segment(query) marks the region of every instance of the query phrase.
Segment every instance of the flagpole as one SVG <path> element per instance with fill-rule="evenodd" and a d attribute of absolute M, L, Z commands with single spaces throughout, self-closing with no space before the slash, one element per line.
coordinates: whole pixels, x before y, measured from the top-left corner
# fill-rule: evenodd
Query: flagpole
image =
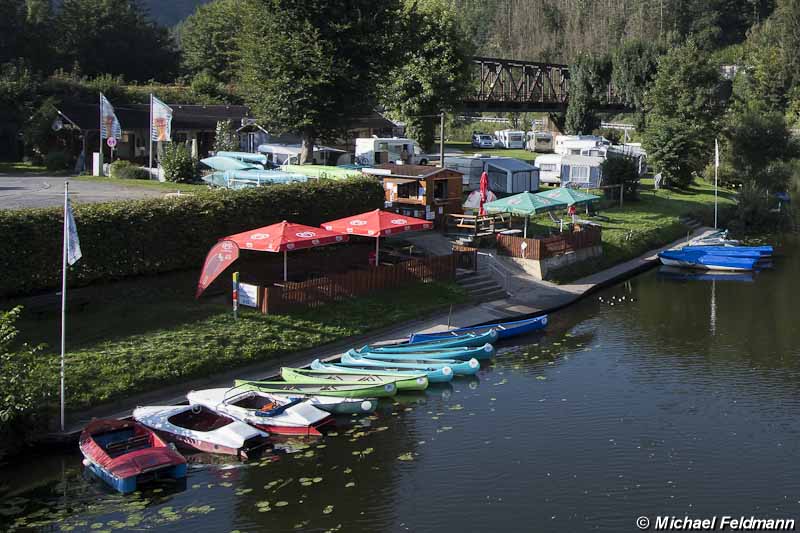
<path fill-rule="evenodd" d="M 65 431 L 65 333 L 66 311 L 67 267 L 68 239 L 68 181 L 65 180 L 63 235 L 62 277 L 61 341 L 60 378 L 60 422 L 61 432 Z"/>
<path fill-rule="evenodd" d="M 100 116 L 99 155 L 99 161 L 98 176 L 103 177 L 103 134 L 103 95 L 101 91 L 100 96 Z"/>
<path fill-rule="evenodd" d="M 714 216 L 714 229 L 718 229 L 718 179 L 719 157 L 719 148 L 717 139 L 715 139 L 715 193 Z"/>
<path fill-rule="evenodd" d="M 149 143 L 148 147 L 149 159 L 149 166 L 148 168 L 152 171 L 152 145 L 153 139 L 152 141 L 153 118 L 153 95 L 151 92 L 150 97 L 150 111 L 149 134 Z M 152 179 L 152 173 L 151 174 Z"/>

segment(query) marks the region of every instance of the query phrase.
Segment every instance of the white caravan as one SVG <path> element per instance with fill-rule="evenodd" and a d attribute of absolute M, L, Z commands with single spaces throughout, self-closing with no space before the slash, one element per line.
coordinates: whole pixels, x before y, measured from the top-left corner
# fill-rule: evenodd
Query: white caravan
<path fill-rule="evenodd" d="M 600 136 L 590 135 L 559 135 L 555 137 L 555 142 L 554 153 L 564 155 L 580 155 L 582 150 L 590 149 L 603 146 L 608 146 L 612 143 Z"/>
<path fill-rule="evenodd" d="M 275 165 L 292 164 L 299 164 L 301 151 L 301 144 L 288 144 L 266 143 L 258 146 L 258 152 L 265 155 L 267 160 Z M 351 154 L 342 150 L 321 146 L 315 146 L 313 151 L 312 162 L 316 164 L 332 166 L 351 163 Z"/>
<path fill-rule="evenodd" d="M 553 152 L 554 148 L 554 138 L 552 133 L 544 131 L 529 131 L 527 134 L 527 138 L 526 149 L 529 151 L 543 153 Z"/>
<path fill-rule="evenodd" d="M 426 165 L 429 161 L 429 156 L 423 153 L 416 141 L 406 138 L 381 138 L 375 136 L 367 138 L 357 138 L 355 146 L 355 163 L 368 166 L 401 161 L 405 163 Z M 408 155 L 407 161 L 403 161 L 403 155 L 404 149 Z"/>
<path fill-rule="evenodd" d="M 559 154 L 546 154 L 537 157 L 534 162 L 534 166 L 539 169 L 539 177 L 540 183 L 553 185 L 557 185 L 561 183 L 561 164 L 563 156 Z"/>
<path fill-rule="evenodd" d="M 525 132 L 517 130 L 505 129 L 507 130 L 500 130 L 493 132 L 501 147 L 508 149 L 525 149 Z"/>

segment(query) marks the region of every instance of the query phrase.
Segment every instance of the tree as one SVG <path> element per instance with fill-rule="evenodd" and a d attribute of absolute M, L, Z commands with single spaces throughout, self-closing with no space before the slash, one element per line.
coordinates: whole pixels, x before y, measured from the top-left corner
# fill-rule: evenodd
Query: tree
<path fill-rule="evenodd" d="M 615 50 L 612 56 L 612 85 L 625 104 L 638 112 L 638 117 L 637 129 L 641 129 L 645 126 L 644 111 L 644 96 L 657 71 L 658 59 L 662 52 L 662 48 L 652 41 L 632 40 L 624 43 Z"/>
<path fill-rule="evenodd" d="M 248 11 L 242 8 L 243 0 L 216 0 L 208 4 L 199 6 L 196 11 L 181 24 L 179 32 L 183 66 L 191 74 L 207 73 L 223 83 L 230 83 L 234 77 L 238 56 L 237 34 L 244 23 L 243 15 Z"/>
<path fill-rule="evenodd" d="M 34 422 L 37 418 L 46 419 L 46 401 L 54 387 L 48 376 L 37 363 L 41 356 L 41 347 L 33 347 L 26 344 L 20 346 L 15 343 L 18 332 L 15 324 L 22 308 L 18 306 L 8 311 L 0 312 L 0 392 L 0 429 L 14 434 L 14 428 L 23 423 L 23 419 L 28 419 L 27 423 Z"/>
<path fill-rule="evenodd" d="M 422 4 L 409 4 L 404 14 L 403 24 L 404 28 L 403 57 L 399 64 L 388 76 L 388 83 L 383 84 L 383 103 L 405 121 L 407 135 L 417 140 L 423 149 L 429 150 L 433 147 L 437 120 L 435 115 L 455 108 L 467 91 L 470 82 L 469 59 L 471 55 L 471 46 L 452 11 L 441 2 L 430 1 Z"/>
<path fill-rule="evenodd" d="M 611 78 L 611 60 L 607 57 L 595 57 L 587 55 L 581 55 L 570 65 L 569 98 L 565 120 L 565 127 L 568 134 L 588 134 L 600 127 L 600 121 L 595 112 Z"/>
<path fill-rule="evenodd" d="M 232 126 L 231 122 L 227 120 L 218 121 L 216 125 L 214 147 L 214 152 L 227 151 L 237 151 L 239 148 L 238 140 Z"/>
<path fill-rule="evenodd" d="M 64 0 L 56 18 L 53 39 L 62 65 L 77 66 L 84 75 L 93 76 L 101 74 L 122 75 L 126 80 L 146 81 L 152 79 L 160 81 L 171 81 L 177 71 L 178 55 L 168 31 L 152 22 L 147 14 L 136 0 Z"/>
<path fill-rule="evenodd" d="M 719 76 L 717 69 L 692 40 L 684 45 L 673 49 L 660 58 L 657 74 L 645 99 L 648 122 L 644 135 L 644 139 L 650 161 L 671 182 L 680 187 L 687 187 L 691 182 L 694 173 L 701 171 L 712 152 L 713 142 L 722 108 L 718 94 Z"/>
<path fill-rule="evenodd" d="M 786 126 L 785 118 L 781 112 L 765 110 L 755 105 L 738 111 L 732 111 L 727 118 L 727 125 L 724 131 L 727 158 L 741 183 L 748 183 L 761 189 L 772 190 L 781 190 L 785 187 L 788 177 L 785 167 L 780 162 L 789 159 L 795 152 L 790 133 Z"/>
<path fill-rule="evenodd" d="M 261 124 L 272 132 L 299 132 L 302 140 L 301 162 L 311 161 L 315 140 L 320 136 L 331 136 L 344 130 L 351 117 L 369 114 L 373 109 L 378 81 L 385 78 L 397 56 L 396 46 L 397 23 L 400 13 L 398 0 L 254 0 L 249 3 L 239 41 L 242 59 L 240 69 L 239 90 Z"/>

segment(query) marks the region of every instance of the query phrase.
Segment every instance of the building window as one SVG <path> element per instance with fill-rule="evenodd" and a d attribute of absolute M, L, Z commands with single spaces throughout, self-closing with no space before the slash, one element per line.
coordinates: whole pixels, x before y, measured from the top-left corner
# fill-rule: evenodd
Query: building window
<path fill-rule="evenodd" d="M 556 164 L 548 163 L 550 164 L 546 163 L 540 165 L 540 171 L 545 171 L 552 172 L 556 171 Z"/>
<path fill-rule="evenodd" d="M 415 182 L 408 182 L 404 183 L 398 184 L 397 189 L 397 198 L 403 198 L 408 199 L 412 198 L 416 199 L 418 196 L 418 184 Z"/>
<path fill-rule="evenodd" d="M 439 200 L 443 201 L 448 199 L 447 180 L 436 180 L 434 183 L 434 200 Z"/>
<path fill-rule="evenodd" d="M 570 181 L 577 182 L 589 182 L 590 172 L 590 168 L 587 166 L 570 166 Z"/>

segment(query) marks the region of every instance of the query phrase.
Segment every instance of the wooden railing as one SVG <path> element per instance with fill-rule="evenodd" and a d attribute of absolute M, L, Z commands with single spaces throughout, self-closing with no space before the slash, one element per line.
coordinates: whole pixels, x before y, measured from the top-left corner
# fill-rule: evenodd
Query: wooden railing
<path fill-rule="evenodd" d="M 543 238 L 525 238 L 500 234 L 496 235 L 498 254 L 518 258 L 539 260 L 560 255 L 580 249 L 596 246 L 601 244 L 602 235 L 601 228 L 597 226 L 580 226 L 580 229 L 570 232 L 566 232 Z"/>
<path fill-rule="evenodd" d="M 421 259 L 413 259 L 393 265 L 386 265 L 319 278 L 297 283 L 289 282 L 264 288 L 261 309 L 264 314 L 273 314 L 296 308 L 314 308 L 329 302 L 340 300 L 379 290 L 400 288 L 413 283 L 426 283 L 455 279 L 456 255 L 448 255 Z"/>

